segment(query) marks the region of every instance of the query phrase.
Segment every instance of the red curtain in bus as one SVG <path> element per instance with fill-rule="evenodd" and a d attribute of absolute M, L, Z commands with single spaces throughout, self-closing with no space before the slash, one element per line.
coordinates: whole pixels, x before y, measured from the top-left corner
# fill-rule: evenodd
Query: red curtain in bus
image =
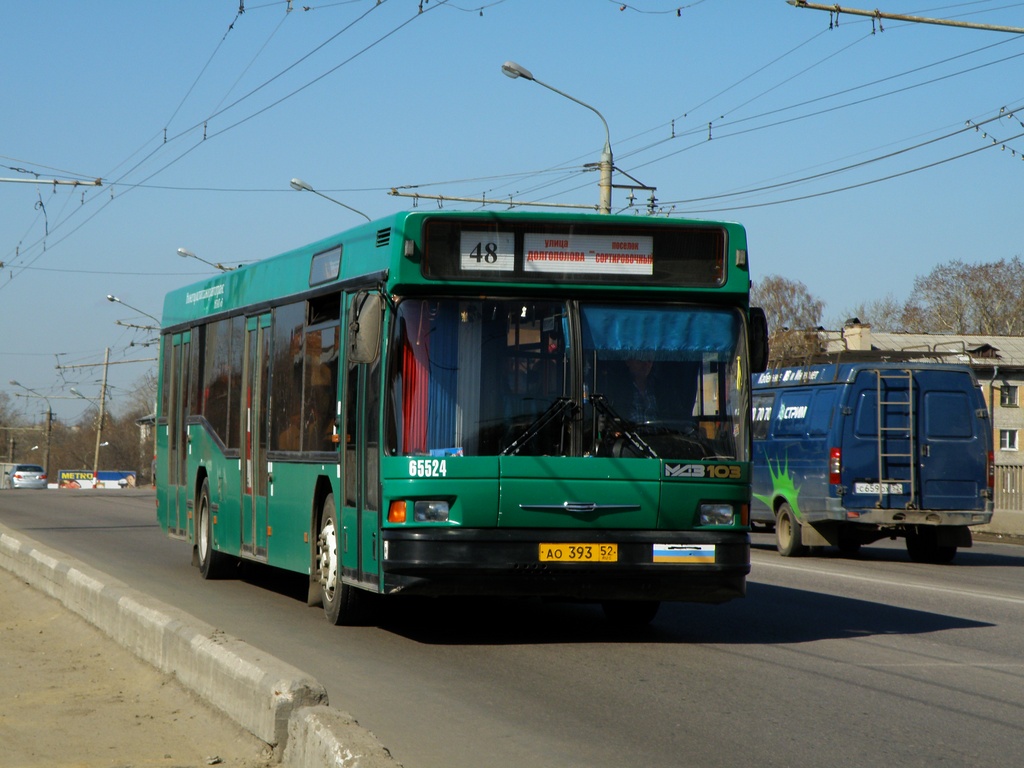
<path fill-rule="evenodd" d="M 426 453 L 429 377 L 428 363 L 429 357 L 429 337 L 430 321 L 427 302 L 420 302 L 416 308 L 408 308 L 405 314 L 405 329 L 402 359 L 402 443 L 405 455 Z"/>

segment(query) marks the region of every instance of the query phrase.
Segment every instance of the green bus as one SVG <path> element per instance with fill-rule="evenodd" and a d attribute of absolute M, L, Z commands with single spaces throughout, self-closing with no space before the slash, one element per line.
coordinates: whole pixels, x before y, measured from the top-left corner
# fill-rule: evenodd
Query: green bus
<path fill-rule="evenodd" d="M 189 542 L 203 578 L 216 578 L 243 560 L 263 563 L 309 576 L 309 597 L 335 624 L 365 621 L 372 595 L 526 596 L 599 602 L 612 620 L 640 623 L 652 620 L 661 601 L 723 602 L 744 595 L 749 566 L 750 374 L 764 369 L 768 350 L 764 313 L 750 308 L 746 234 L 739 224 L 593 214 L 416 211 L 400 213 L 168 293 L 164 302 L 160 349 L 156 473 L 158 521 L 169 536 Z"/>

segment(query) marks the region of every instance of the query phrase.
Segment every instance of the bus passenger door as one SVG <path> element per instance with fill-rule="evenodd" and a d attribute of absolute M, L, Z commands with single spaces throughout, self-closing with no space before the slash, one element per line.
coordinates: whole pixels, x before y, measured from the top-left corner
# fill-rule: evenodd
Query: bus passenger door
<path fill-rule="evenodd" d="M 190 331 L 173 335 L 171 348 L 170 375 L 164 386 L 171 387 L 167 428 L 168 432 L 167 497 L 169 508 L 167 514 L 167 533 L 177 537 L 187 536 L 187 506 L 189 498 L 187 483 L 188 436 L 185 422 L 189 412 L 190 374 Z"/>
<path fill-rule="evenodd" d="M 243 554 L 262 559 L 267 558 L 267 490 L 268 486 L 267 439 L 268 388 L 270 359 L 271 314 L 246 319 L 245 349 L 243 367 L 243 393 L 240 426 L 242 433 L 242 489 L 241 550 Z"/>
<path fill-rule="evenodd" d="M 344 453 L 344 501 L 341 512 L 343 537 L 342 544 L 342 567 L 345 578 L 378 589 L 380 574 L 380 519 L 379 444 L 380 362 L 379 356 L 371 363 L 357 364 L 347 361 L 342 394 L 344 406 L 343 449 Z M 350 301 L 359 302 L 365 294 L 358 294 Z"/>

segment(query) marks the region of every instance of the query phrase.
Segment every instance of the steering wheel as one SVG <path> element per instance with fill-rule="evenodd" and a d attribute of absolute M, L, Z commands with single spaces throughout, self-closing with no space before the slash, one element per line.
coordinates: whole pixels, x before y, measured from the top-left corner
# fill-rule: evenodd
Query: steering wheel
<path fill-rule="evenodd" d="M 636 431 L 642 434 L 671 434 L 684 437 L 699 438 L 699 431 L 697 423 L 691 420 L 680 420 L 659 419 L 655 420 L 650 420 L 636 425 Z"/>

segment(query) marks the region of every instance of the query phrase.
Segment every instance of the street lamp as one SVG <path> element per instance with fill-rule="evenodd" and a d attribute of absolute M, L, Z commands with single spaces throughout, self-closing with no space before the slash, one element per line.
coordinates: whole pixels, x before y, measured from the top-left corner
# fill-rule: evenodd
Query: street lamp
<path fill-rule="evenodd" d="M 10 385 L 24 389 L 36 397 L 43 399 L 47 403 L 45 438 L 44 467 L 49 483 L 50 473 L 50 468 L 49 464 L 52 427 L 52 408 L 49 399 L 45 396 L 32 389 L 21 384 L 17 381 L 13 379 L 9 381 Z"/>
<path fill-rule="evenodd" d="M 184 258 L 192 258 L 200 261 L 212 267 L 221 271 L 231 271 L 237 268 L 235 267 L 226 266 L 220 263 L 214 263 L 200 257 L 186 248 L 178 248 L 177 251 L 178 255 Z"/>
<path fill-rule="evenodd" d="M 337 204 L 364 217 L 368 221 L 372 221 L 370 217 L 358 210 L 346 204 L 332 198 L 318 191 L 302 180 L 294 177 L 290 182 L 290 186 L 297 191 L 307 191 L 312 192 L 317 195 Z"/>
<path fill-rule="evenodd" d="M 599 165 L 600 172 L 599 189 L 600 198 L 599 203 L 599 213 L 608 215 L 611 211 L 611 194 L 613 161 L 608 124 L 603 116 L 596 108 L 554 87 L 539 80 L 527 69 L 511 61 L 506 61 L 501 68 L 503 73 L 512 79 L 523 78 L 534 82 L 594 112 L 601 120 L 604 126 L 606 138 Z"/>
<path fill-rule="evenodd" d="M 154 316 L 124 302 L 119 298 L 113 295 L 109 294 L 106 297 L 108 301 L 121 304 L 155 321 L 159 327 L 160 320 Z"/>

